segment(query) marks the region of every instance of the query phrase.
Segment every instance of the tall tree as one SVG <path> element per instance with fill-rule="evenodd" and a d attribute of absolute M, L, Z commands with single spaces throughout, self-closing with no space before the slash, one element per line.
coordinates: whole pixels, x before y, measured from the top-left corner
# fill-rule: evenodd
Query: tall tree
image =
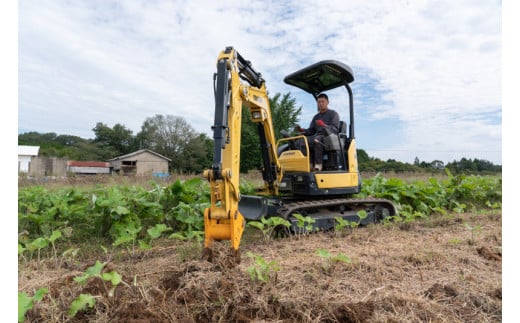
<path fill-rule="evenodd" d="M 172 160 L 171 168 L 176 171 L 185 172 L 199 172 L 202 166 L 197 165 L 199 160 L 205 160 L 207 157 L 207 147 L 204 138 L 200 136 L 184 118 L 171 115 L 155 115 L 154 117 L 148 118 L 144 121 L 140 131 L 136 136 L 141 148 L 145 148 L 150 149 Z"/>
<path fill-rule="evenodd" d="M 121 124 L 117 124 L 112 128 L 100 122 L 99 121 L 93 129 L 95 136 L 94 142 L 98 145 L 103 148 L 109 149 L 113 151 L 114 157 L 118 155 L 123 155 L 129 153 L 133 151 L 137 148 L 135 142 L 134 136 L 132 131 Z"/>

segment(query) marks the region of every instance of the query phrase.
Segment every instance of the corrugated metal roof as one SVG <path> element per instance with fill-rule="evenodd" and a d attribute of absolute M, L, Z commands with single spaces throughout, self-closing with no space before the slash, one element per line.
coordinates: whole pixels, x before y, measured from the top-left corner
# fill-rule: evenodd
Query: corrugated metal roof
<path fill-rule="evenodd" d="M 27 146 L 19 145 L 18 148 L 18 155 L 29 156 L 38 156 L 39 148 L 41 147 L 37 146 Z"/>
<path fill-rule="evenodd" d="M 110 161 L 114 161 L 122 159 L 124 159 L 147 152 L 157 156 L 164 159 L 168 161 L 171 161 L 171 159 L 152 151 L 148 149 L 143 149 L 135 152 L 120 156 L 110 159 L 108 160 Z"/>
<path fill-rule="evenodd" d="M 110 167 L 110 163 L 106 162 L 92 161 L 67 161 L 67 166 L 84 167 Z"/>

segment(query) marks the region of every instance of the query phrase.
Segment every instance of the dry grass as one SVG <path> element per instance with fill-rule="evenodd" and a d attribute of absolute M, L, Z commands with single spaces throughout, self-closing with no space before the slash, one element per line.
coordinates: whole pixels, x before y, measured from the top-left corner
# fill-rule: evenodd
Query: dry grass
<path fill-rule="evenodd" d="M 82 175 L 59 178 L 54 177 L 38 178 L 29 178 L 25 176 L 19 176 L 18 181 L 18 187 L 23 187 L 35 185 L 38 185 L 46 187 L 50 189 L 57 188 L 72 187 L 88 189 L 100 185 L 106 186 L 119 185 L 132 185 L 144 187 L 146 188 L 151 187 L 150 182 L 169 184 L 174 182 L 177 180 L 183 180 L 198 177 L 202 178 L 202 175 L 197 175 L 173 174 L 169 178 L 163 179 L 147 175 L 139 176 L 102 175 Z"/>
<path fill-rule="evenodd" d="M 121 252 L 109 255 L 111 259 L 107 266 L 123 275 L 123 283 L 118 286 L 114 297 L 109 297 L 99 281 L 94 280 L 82 287 L 72 280 L 94 263 L 96 258 L 79 260 L 56 266 L 55 261 L 29 262 L 21 261 L 19 265 L 19 290 L 32 294 L 37 288 L 48 287 L 51 292 L 27 314 L 30 322 L 338 322 L 501 322 L 502 308 L 502 245 L 501 214 L 483 215 L 467 214 L 462 216 L 432 218 L 428 221 L 406 225 L 374 225 L 353 230 L 341 235 L 330 232 L 300 237 L 291 237 L 264 242 L 260 233 L 248 227 L 241 245 L 242 263 L 231 268 L 218 260 L 224 260 L 228 250 L 228 242 L 217 243 L 214 248 L 217 261 L 212 263 L 201 260 L 200 245 L 163 240 L 154 249 L 133 254 Z M 277 272 L 272 271 L 269 282 L 252 281 L 248 269 L 256 263 L 245 255 L 249 252 L 260 255 L 267 261 L 276 261 L 281 269 Z M 89 293 L 96 296 L 95 308 L 80 313 L 74 318 L 67 318 L 66 313 L 69 304 L 81 293 Z M 338 262 L 329 272 L 322 269 L 323 261 L 315 252 L 321 247 L 334 255 L 341 253 L 351 258 L 351 263 Z M 478 232 L 470 232 L 467 226 L 479 228 Z M 102 253 L 97 259 L 106 259 Z"/>
<path fill-rule="evenodd" d="M 115 185 L 135 185 L 145 187 L 151 187 L 150 182 L 162 183 L 167 185 L 178 180 L 184 180 L 196 177 L 203 178 L 202 174 L 173 174 L 167 179 L 162 179 L 150 176 L 131 176 L 109 175 L 82 175 L 59 178 L 55 177 L 37 178 L 29 178 L 26 176 L 19 176 L 18 181 L 18 187 L 22 187 L 36 185 L 40 185 L 51 189 L 53 188 L 74 187 L 91 188 L 100 185 L 108 186 Z M 381 174 L 387 178 L 399 178 L 411 182 L 417 180 L 427 180 L 432 177 L 442 180 L 448 177 L 443 173 L 402 173 L 388 172 Z M 263 187 L 263 179 L 260 171 L 251 171 L 246 174 L 240 174 L 241 179 L 257 187 Z M 367 179 L 375 176 L 378 173 L 370 172 L 360 173 L 362 179 Z"/>

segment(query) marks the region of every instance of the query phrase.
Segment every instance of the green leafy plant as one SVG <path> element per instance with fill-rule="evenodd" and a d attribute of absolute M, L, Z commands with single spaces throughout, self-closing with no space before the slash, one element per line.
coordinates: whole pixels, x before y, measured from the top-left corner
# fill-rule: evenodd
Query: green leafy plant
<path fill-rule="evenodd" d="M 98 260 L 96 260 L 96 263 L 92 266 L 86 269 L 83 275 L 75 277 L 74 279 L 78 284 L 83 285 L 87 283 L 90 279 L 95 278 L 99 278 L 102 282 L 106 292 L 109 297 L 112 297 L 116 287 L 122 282 L 122 276 L 118 273 L 116 271 L 112 271 L 107 273 L 102 273 L 106 263 L 102 263 Z M 108 282 L 107 281 L 111 282 L 111 287 L 109 290 L 104 282 Z"/>
<path fill-rule="evenodd" d="M 203 214 L 204 210 L 210 203 L 197 203 L 193 202 L 189 203 L 181 201 L 171 211 L 167 218 L 175 232 L 169 237 L 174 239 L 188 240 L 193 239 L 200 240 L 203 234 L 204 229 Z"/>
<path fill-rule="evenodd" d="M 248 270 L 251 280 L 256 281 L 260 281 L 266 283 L 271 279 L 271 274 L 276 274 L 281 269 L 278 265 L 278 262 L 273 260 L 274 261 L 267 262 L 262 256 L 248 252 L 247 255 L 255 261 L 254 265 L 250 266 Z M 276 275 L 275 278 L 276 281 Z"/>
<path fill-rule="evenodd" d="M 45 188 L 38 185 L 19 187 L 18 195 L 19 257 L 25 259 L 32 260 L 37 254 L 39 259 L 46 256 L 56 256 L 65 237 L 70 242 L 84 242 L 92 239 L 94 244 L 98 244 L 100 240 L 115 247 L 132 247 L 134 251 L 140 239 L 139 247 L 146 247 L 156 239 L 149 236 L 148 229 L 160 229 L 156 224 L 163 224 L 172 229 L 169 237 L 186 240 L 191 239 L 199 241 L 203 238 L 203 210 L 209 203 L 209 184 L 200 178 L 185 180 L 178 180 L 168 186 L 154 185 L 152 190 L 136 185 L 126 185 L 98 186 L 90 188 Z M 502 179 L 498 176 L 481 176 L 453 175 L 447 171 L 447 179 L 435 179 L 407 181 L 394 178 L 386 178 L 379 174 L 370 178 L 363 179 L 362 190 L 356 197 L 366 197 L 387 198 L 394 202 L 400 215 L 386 217 L 384 221 L 395 221 L 406 222 L 427 217 L 433 214 L 461 213 L 477 209 L 500 209 L 502 204 Z M 296 222 L 294 226 L 299 236 L 311 232 L 310 218 L 295 216 Z M 242 182 L 244 192 L 249 191 L 248 183 Z M 45 252 L 49 246 L 53 252 Z M 268 225 L 259 229 L 267 229 Z"/>
<path fill-rule="evenodd" d="M 273 235 L 273 233 L 277 228 L 281 227 L 290 228 L 290 222 L 280 217 L 270 217 L 267 219 L 264 217 L 261 218 L 260 221 L 251 221 L 247 223 L 248 226 L 253 227 L 260 230 L 262 233 L 265 241 L 270 241 Z"/>
<path fill-rule="evenodd" d="M 37 250 L 38 257 L 38 261 L 40 261 L 40 254 L 41 250 L 49 245 L 49 240 L 43 237 L 38 237 L 32 241 L 27 244 L 26 248 L 30 253 L 30 259 L 32 259 L 33 252 Z"/>
<path fill-rule="evenodd" d="M 171 231 L 173 230 L 165 225 L 165 224 L 160 223 L 147 230 L 148 237 L 150 238 L 148 242 L 143 241 L 145 240 L 140 240 L 139 243 L 140 249 L 146 250 L 151 248 L 153 240 L 157 239 L 158 238 L 165 232 Z"/>
<path fill-rule="evenodd" d="M 72 247 L 64 251 L 61 256 L 62 261 L 72 262 L 75 261 L 79 251 L 80 251 L 80 248 L 76 248 Z"/>
<path fill-rule="evenodd" d="M 344 232 L 348 229 L 355 227 L 358 224 L 353 221 L 350 221 L 345 219 L 341 217 L 335 217 L 334 231 L 337 236 L 342 236 Z"/>
<path fill-rule="evenodd" d="M 81 294 L 73 300 L 68 310 L 67 315 L 70 317 L 75 317 L 78 312 L 84 310 L 88 308 L 93 308 L 95 304 L 95 297 L 90 294 Z"/>
<path fill-rule="evenodd" d="M 140 225 L 136 227 L 137 223 L 133 222 L 123 223 L 119 222 L 114 224 L 113 228 L 118 232 L 116 241 L 113 244 L 113 246 L 127 245 L 128 250 L 134 255 L 136 250 L 136 246 L 138 242 L 137 236 L 141 232 L 142 228 Z"/>
<path fill-rule="evenodd" d="M 340 262 L 347 263 L 351 263 L 351 259 L 345 255 L 341 253 L 334 255 L 331 254 L 330 251 L 321 248 L 316 250 L 316 254 L 322 258 L 321 268 L 325 273 L 330 274 L 332 273 L 336 264 L 336 263 Z"/>
<path fill-rule="evenodd" d="M 368 215 L 368 214 L 366 210 L 361 210 L 357 212 L 357 216 L 359 217 L 359 221 L 360 223 L 369 216 Z"/>
<path fill-rule="evenodd" d="M 49 291 L 47 288 L 39 288 L 31 298 L 27 293 L 23 292 L 18 292 L 18 322 L 25 322 L 25 314 L 31 309 L 32 309 L 35 303 L 41 301 L 43 298 Z"/>
<path fill-rule="evenodd" d="M 52 247 L 54 254 L 55 258 L 57 256 L 57 252 L 55 242 L 58 239 L 62 237 L 62 232 L 58 230 L 54 230 L 51 235 L 48 239 L 48 240 L 52 246 Z"/>
<path fill-rule="evenodd" d="M 23 254 L 26 250 L 26 249 L 22 244 L 18 243 L 18 255 L 24 256 L 23 255 Z"/>
<path fill-rule="evenodd" d="M 201 242 L 204 238 L 204 231 L 198 230 L 190 230 L 192 231 L 181 232 L 177 232 L 170 235 L 169 238 L 181 240 L 183 241 L 192 240 L 199 242 Z"/>
<path fill-rule="evenodd" d="M 309 216 L 304 216 L 300 214 L 296 213 L 292 215 L 297 220 L 296 225 L 300 231 L 296 233 L 299 236 L 312 232 L 314 227 L 313 225 L 316 221 L 315 219 Z"/>
<path fill-rule="evenodd" d="M 19 243 L 18 250 L 18 255 L 22 255 L 26 250 L 30 252 L 30 259 L 32 259 L 33 253 L 37 250 L 38 260 L 39 262 L 41 259 L 41 250 L 47 247 L 51 244 L 53 250 L 53 254 L 57 259 L 57 252 L 55 244 L 56 240 L 62 237 L 61 231 L 55 229 L 49 237 L 45 236 L 36 238 L 34 240 L 30 241 L 28 237 L 24 238 L 25 246 Z"/>

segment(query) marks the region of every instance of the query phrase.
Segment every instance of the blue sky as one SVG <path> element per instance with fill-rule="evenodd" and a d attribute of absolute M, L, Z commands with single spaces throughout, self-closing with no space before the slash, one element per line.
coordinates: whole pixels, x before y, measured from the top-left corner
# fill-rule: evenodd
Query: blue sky
<path fill-rule="evenodd" d="M 18 131 L 52 132 L 89 138 L 94 136 L 92 130 L 98 121 L 112 126 L 119 122 L 137 134 L 144 120 L 156 114 L 183 116 L 197 131 L 210 135 L 214 109 L 212 79 L 218 54 L 227 46 L 234 46 L 264 77 L 270 94 L 291 92 L 303 110 L 301 125 L 307 125 L 315 110 L 315 104 L 309 95 L 283 83 L 284 76 L 319 60 L 332 59 L 342 61 L 353 68 L 355 80 L 352 84 L 356 109 L 356 134 L 358 145 L 370 155 L 385 160 L 390 158 L 405 162 L 442 160 L 446 163 L 463 157 L 485 159 L 497 164 L 502 164 L 502 3 L 498 1 L 333 1 L 321 2 L 301 0 L 295 1 L 99 1 L 23 0 L 18 7 Z M 346 92 L 334 91 L 330 95 L 330 106 L 346 118 Z"/>

